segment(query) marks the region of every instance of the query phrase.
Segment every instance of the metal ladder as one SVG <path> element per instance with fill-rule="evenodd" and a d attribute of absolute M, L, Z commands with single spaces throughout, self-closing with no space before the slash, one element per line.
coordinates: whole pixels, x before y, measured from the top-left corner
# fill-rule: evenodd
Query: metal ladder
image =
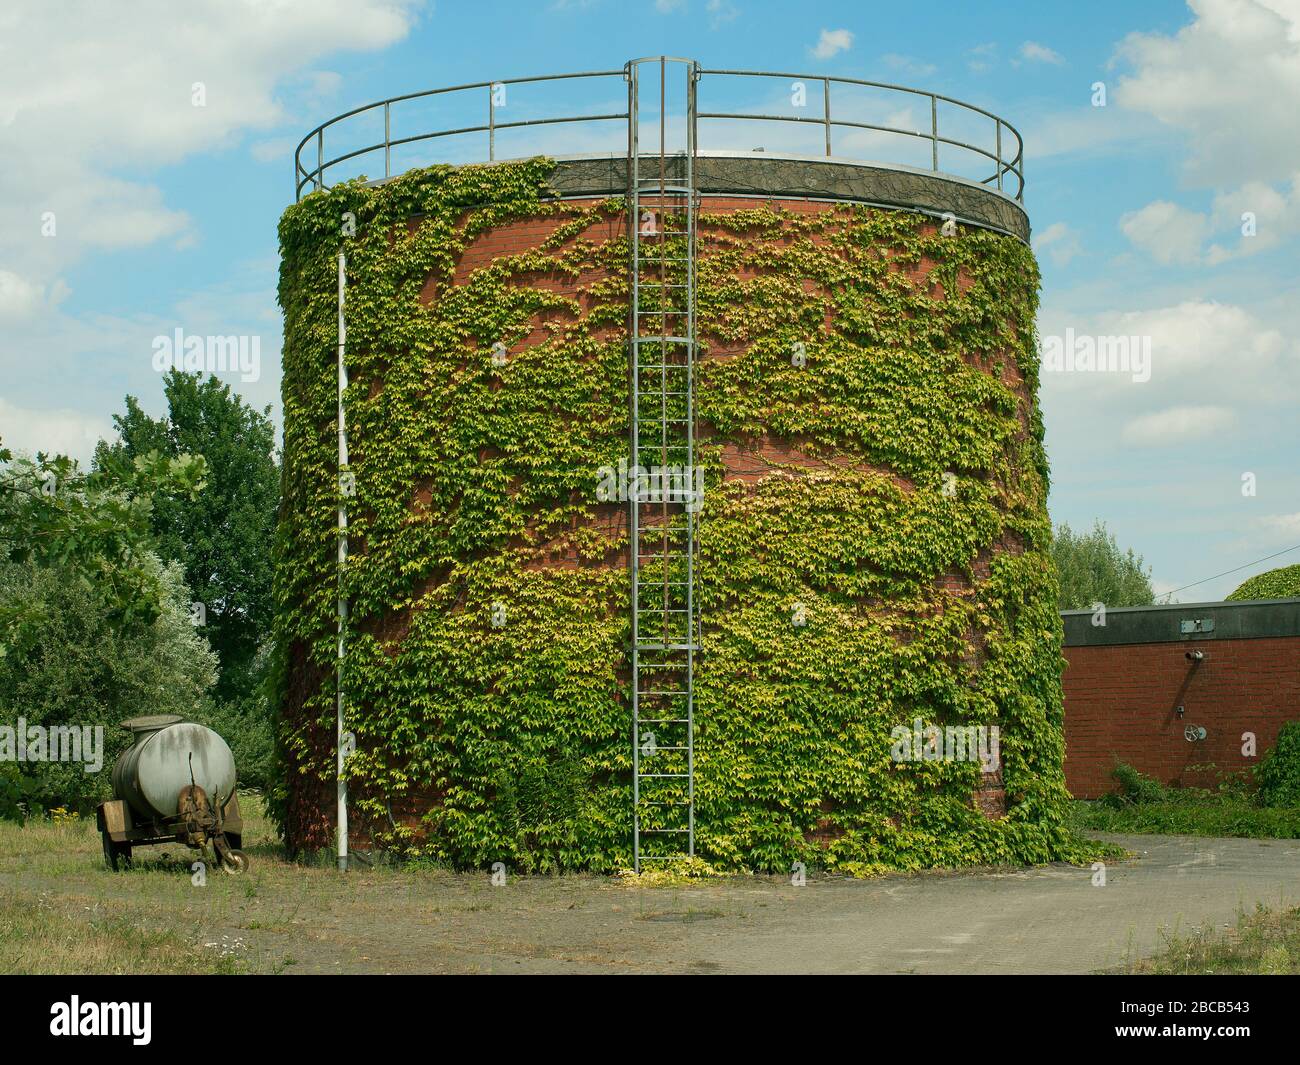
<path fill-rule="evenodd" d="M 694 665 L 699 642 L 694 589 L 697 494 L 694 421 L 696 192 L 695 181 L 697 65 L 691 60 L 656 57 L 629 62 L 628 222 L 631 284 L 629 332 L 630 411 L 629 510 L 631 590 L 631 668 L 634 870 L 649 862 L 668 862 L 694 856 Z M 640 73 L 644 64 L 658 67 L 657 154 L 641 156 Z M 667 145 L 667 81 L 674 69 L 685 71 L 684 148 L 669 152 Z"/>

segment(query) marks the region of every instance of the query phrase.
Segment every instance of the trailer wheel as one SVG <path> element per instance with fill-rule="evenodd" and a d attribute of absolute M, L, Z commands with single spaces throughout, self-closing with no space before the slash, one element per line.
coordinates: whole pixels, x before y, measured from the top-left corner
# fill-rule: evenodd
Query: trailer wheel
<path fill-rule="evenodd" d="M 106 863 L 110 869 L 116 872 L 130 868 L 132 861 L 132 845 L 128 843 L 119 843 L 114 841 L 108 832 L 102 833 L 103 850 Z"/>
<path fill-rule="evenodd" d="M 228 874 L 237 875 L 245 873 L 249 867 L 249 859 L 239 849 L 233 849 L 221 856 L 221 869 Z"/>

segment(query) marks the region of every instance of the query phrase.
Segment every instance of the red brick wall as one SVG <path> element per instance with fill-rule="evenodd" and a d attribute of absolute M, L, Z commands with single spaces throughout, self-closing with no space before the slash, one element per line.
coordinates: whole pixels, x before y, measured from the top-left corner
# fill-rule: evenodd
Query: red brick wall
<path fill-rule="evenodd" d="M 1256 766 L 1260 756 L 1273 746 L 1282 723 L 1300 718 L 1300 636 L 1286 637 L 1065 647 L 1064 693 L 1067 784 L 1076 798 L 1094 798 L 1116 787 L 1109 773 L 1118 759 L 1165 783 L 1183 786 L 1210 786 L 1216 773 Z M 1183 728 L 1196 724 L 1208 730 L 1205 741 L 1187 742 Z M 1256 735 L 1256 758 L 1242 756 L 1244 732 Z M 1185 653 L 1193 649 L 1205 652 L 1199 665 L 1186 660 Z M 1180 704 L 1186 709 L 1181 718 L 1175 711 Z"/>

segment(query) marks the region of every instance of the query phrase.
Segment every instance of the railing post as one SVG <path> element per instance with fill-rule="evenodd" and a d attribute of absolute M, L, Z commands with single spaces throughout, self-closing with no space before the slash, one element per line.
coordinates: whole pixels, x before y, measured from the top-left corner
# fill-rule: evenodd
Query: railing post
<path fill-rule="evenodd" d="M 385 100 L 384 108 L 385 150 L 385 179 L 391 177 L 390 151 L 391 149 L 390 118 L 390 109 L 391 103 Z"/>
<path fill-rule="evenodd" d="M 830 78 L 824 78 L 824 112 L 825 134 L 825 151 L 827 158 L 832 155 L 831 144 L 830 92 Z"/>
<path fill-rule="evenodd" d="M 488 114 L 489 136 L 489 162 L 494 161 L 494 145 L 495 139 L 494 116 L 494 83 L 489 83 L 488 87 L 489 103 Z"/>
<path fill-rule="evenodd" d="M 323 128 L 318 131 L 317 146 L 318 163 L 316 171 L 316 189 L 319 190 L 323 187 Z"/>
<path fill-rule="evenodd" d="M 996 130 L 996 148 L 995 148 L 997 171 L 997 187 L 1000 192 L 1003 188 L 1003 170 L 1002 151 L 1001 122 L 1000 118 L 995 118 Z"/>
<path fill-rule="evenodd" d="M 938 172 L 939 168 L 938 155 L 937 112 L 937 97 L 931 93 L 931 129 L 932 151 L 932 170 Z"/>

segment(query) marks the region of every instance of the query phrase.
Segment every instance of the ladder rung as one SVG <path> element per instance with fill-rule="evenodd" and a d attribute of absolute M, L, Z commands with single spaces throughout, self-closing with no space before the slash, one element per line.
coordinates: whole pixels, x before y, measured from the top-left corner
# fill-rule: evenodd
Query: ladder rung
<path fill-rule="evenodd" d="M 648 774 L 642 773 L 637 775 L 639 779 L 652 779 L 661 778 L 684 779 L 691 775 L 687 773 L 654 773 Z"/>
<path fill-rule="evenodd" d="M 687 834 L 690 830 L 685 828 L 673 829 L 652 829 L 642 828 L 640 830 L 642 834 Z"/>
<path fill-rule="evenodd" d="M 638 720 L 639 724 L 651 724 L 674 723 L 688 723 L 692 720 L 688 718 L 678 719 L 650 719 L 640 718 Z"/>

